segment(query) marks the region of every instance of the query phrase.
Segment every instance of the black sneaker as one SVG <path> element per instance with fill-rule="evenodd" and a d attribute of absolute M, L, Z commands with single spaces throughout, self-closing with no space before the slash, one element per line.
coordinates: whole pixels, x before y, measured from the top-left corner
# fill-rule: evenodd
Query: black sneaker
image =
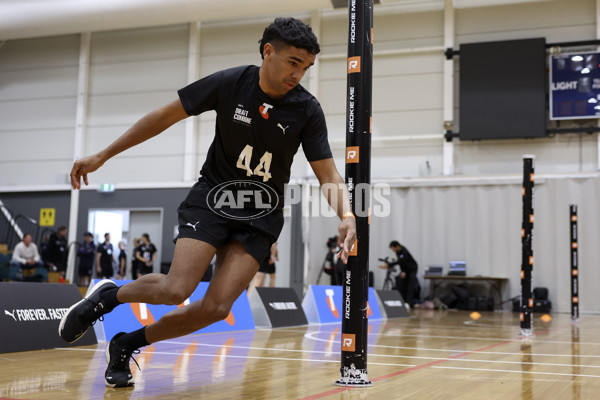
<path fill-rule="evenodd" d="M 134 385 L 135 381 L 132 375 L 129 365 L 130 359 L 133 359 L 135 363 L 139 366 L 136 360 L 132 358 L 132 354 L 141 352 L 137 349 L 131 349 L 116 343 L 119 337 L 125 334 L 123 331 L 114 336 L 106 348 L 105 354 L 108 365 L 105 374 L 105 381 L 107 386 L 112 387 L 124 387 Z"/>
<path fill-rule="evenodd" d="M 101 293 L 107 290 L 118 287 L 113 281 L 106 279 L 97 283 L 86 297 L 77 303 L 70 307 L 61 320 L 58 332 L 61 338 L 67 342 L 72 343 L 79 339 L 96 320 L 101 319 L 103 315 L 111 311 L 114 307 L 110 308 L 101 302 L 100 297 Z"/>

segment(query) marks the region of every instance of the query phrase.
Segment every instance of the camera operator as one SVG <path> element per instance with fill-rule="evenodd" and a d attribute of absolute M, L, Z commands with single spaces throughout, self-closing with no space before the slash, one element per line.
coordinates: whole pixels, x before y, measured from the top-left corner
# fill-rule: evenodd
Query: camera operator
<path fill-rule="evenodd" d="M 397 265 L 400 266 L 401 273 L 395 277 L 397 287 L 405 302 L 411 306 L 411 308 L 414 307 L 415 301 L 420 299 L 420 285 L 417 278 L 418 265 L 408 250 L 397 241 L 395 240 L 390 243 L 389 248 L 396 253 L 397 257 L 396 261 L 385 263 L 379 267 L 383 269 L 393 268 Z"/>
<path fill-rule="evenodd" d="M 323 271 L 331 277 L 331 285 L 342 285 L 343 281 L 344 265 L 340 258 L 337 257 L 337 254 L 341 251 L 341 247 L 339 245 L 339 236 L 334 236 L 329 238 L 328 239 L 326 244 L 328 251 L 323 268 Z"/>

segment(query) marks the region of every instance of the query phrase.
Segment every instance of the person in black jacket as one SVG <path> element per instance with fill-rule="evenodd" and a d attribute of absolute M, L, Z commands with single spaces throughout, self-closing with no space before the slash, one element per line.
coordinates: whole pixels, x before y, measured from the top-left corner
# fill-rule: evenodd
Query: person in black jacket
<path fill-rule="evenodd" d="M 420 286 L 417 277 L 418 264 L 408 250 L 397 241 L 395 240 L 390 243 L 389 248 L 396 253 L 397 259 L 396 261 L 385 263 L 380 267 L 384 269 L 393 268 L 398 265 L 401 271 L 399 275 L 396 276 L 396 286 L 406 303 L 413 307 L 415 303 L 420 297 Z"/>
<path fill-rule="evenodd" d="M 325 259 L 323 266 L 323 270 L 326 274 L 330 275 L 330 285 L 334 286 L 337 285 L 343 285 L 344 264 L 342 260 L 338 257 L 341 248 L 338 244 L 339 238 L 337 235 L 328 239 L 327 244 L 328 252 Z"/>
<path fill-rule="evenodd" d="M 45 260 L 49 266 L 49 269 L 53 271 L 59 271 L 64 278 L 66 268 L 67 254 L 67 226 L 60 226 L 56 232 L 51 234 L 48 243 L 46 258 Z"/>
<path fill-rule="evenodd" d="M 84 242 L 80 244 L 78 250 L 79 262 L 79 266 L 80 286 L 88 286 L 92 275 L 93 266 L 94 262 L 94 255 L 96 251 L 96 247 L 93 241 L 93 234 L 90 232 L 84 232 Z"/>

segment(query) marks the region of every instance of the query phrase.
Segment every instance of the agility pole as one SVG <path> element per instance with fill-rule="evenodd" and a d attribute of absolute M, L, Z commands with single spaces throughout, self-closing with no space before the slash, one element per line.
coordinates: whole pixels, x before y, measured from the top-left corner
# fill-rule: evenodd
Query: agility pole
<path fill-rule="evenodd" d="M 521 286 L 520 315 L 520 332 L 521 336 L 532 336 L 533 332 L 532 325 L 532 314 L 533 304 L 532 287 L 532 274 L 534 261 L 532 243 L 533 245 L 534 209 L 533 205 L 534 199 L 534 172 L 535 156 L 531 155 L 523 155 L 523 184 L 522 193 L 523 201 L 522 224 L 522 230 L 521 234 L 522 240 Z"/>
<path fill-rule="evenodd" d="M 578 265 L 578 216 L 577 205 L 572 204 L 570 207 L 570 250 L 571 268 L 570 272 L 571 278 L 571 317 L 573 321 L 577 321 L 579 318 L 579 310 Z"/>
<path fill-rule="evenodd" d="M 347 74 L 346 146 L 346 184 L 349 192 L 352 209 L 356 217 L 357 239 L 350 252 L 350 256 L 344 272 L 343 295 L 342 338 L 340 378 L 334 383 L 340 386 L 363 387 L 372 385 L 367 376 L 367 327 L 369 252 L 369 221 L 371 141 L 372 90 L 373 0 L 348 0 L 348 51 Z"/>

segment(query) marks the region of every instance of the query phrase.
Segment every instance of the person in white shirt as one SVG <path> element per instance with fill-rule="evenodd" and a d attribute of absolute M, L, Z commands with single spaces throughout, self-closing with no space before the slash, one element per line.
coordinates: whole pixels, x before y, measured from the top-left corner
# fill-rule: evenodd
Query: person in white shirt
<path fill-rule="evenodd" d="M 16 245 L 13 251 L 11 265 L 18 267 L 17 273 L 21 277 L 23 270 L 31 270 L 43 266 L 40 257 L 37 246 L 36 244 L 32 242 L 32 234 L 27 233 L 23 236 L 23 240 Z"/>

